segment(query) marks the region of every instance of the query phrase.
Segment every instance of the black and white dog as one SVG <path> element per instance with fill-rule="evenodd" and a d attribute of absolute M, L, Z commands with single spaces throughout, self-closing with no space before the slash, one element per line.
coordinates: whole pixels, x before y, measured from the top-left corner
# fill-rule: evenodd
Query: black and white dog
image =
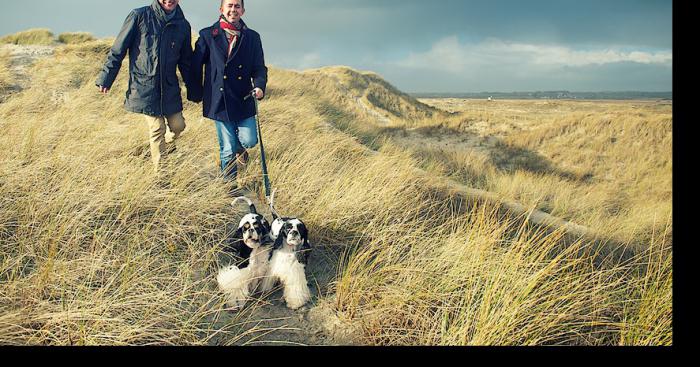
<path fill-rule="evenodd" d="M 270 206 L 273 217 L 270 235 L 270 239 L 274 241 L 274 246 L 267 274 L 263 281 L 262 292 L 269 292 L 279 280 L 283 287 L 283 295 L 288 307 L 295 310 L 303 306 L 311 300 L 311 293 L 307 283 L 305 270 L 311 250 L 311 246 L 308 239 L 308 231 L 304 223 L 298 218 L 279 217 L 274 208 L 274 191 L 270 201 Z"/>
<path fill-rule="evenodd" d="M 248 198 L 238 197 L 232 202 L 232 206 L 242 200 L 247 202 L 250 208 L 250 213 L 245 215 L 240 221 L 238 228 L 232 240 L 228 245 L 227 249 L 243 260 L 239 265 L 231 265 L 220 270 L 217 277 L 219 289 L 227 295 L 227 306 L 236 309 L 242 308 L 251 295 L 256 291 L 270 269 L 270 263 L 273 247 L 273 241 L 270 237 L 270 224 L 262 215 L 258 214 L 254 205 Z"/>

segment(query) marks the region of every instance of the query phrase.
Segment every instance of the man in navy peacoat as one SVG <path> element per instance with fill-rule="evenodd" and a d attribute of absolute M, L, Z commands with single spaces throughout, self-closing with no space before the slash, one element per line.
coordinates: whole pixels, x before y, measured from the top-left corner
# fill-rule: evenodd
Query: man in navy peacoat
<path fill-rule="evenodd" d="M 258 100 L 264 98 L 267 81 L 267 71 L 260 35 L 245 24 L 241 18 L 245 11 L 243 0 L 222 0 L 220 9 L 221 15 L 215 24 L 200 31 L 191 64 L 190 85 L 188 89 L 188 99 L 194 102 L 203 102 L 203 116 L 216 122 L 220 148 L 221 168 L 224 178 L 234 183 L 237 173 L 236 163 L 246 164 L 247 150 L 257 145 L 257 127 L 255 123 L 255 101 L 249 97 L 253 93 Z"/>

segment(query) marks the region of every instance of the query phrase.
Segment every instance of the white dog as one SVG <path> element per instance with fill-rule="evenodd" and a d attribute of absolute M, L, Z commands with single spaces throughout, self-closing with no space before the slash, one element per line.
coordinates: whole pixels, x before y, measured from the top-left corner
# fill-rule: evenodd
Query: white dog
<path fill-rule="evenodd" d="M 288 307 L 295 310 L 303 306 L 311 300 L 311 293 L 307 283 L 305 270 L 311 250 L 311 246 L 308 239 L 308 231 L 304 223 L 296 218 L 280 218 L 273 208 L 274 192 L 270 204 L 274 220 L 271 227 L 270 238 L 275 241 L 267 275 L 263 280 L 262 291 L 266 292 L 270 291 L 279 279 L 283 287 L 284 298 Z"/>
<path fill-rule="evenodd" d="M 241 220 L 232 242 L 227 249 L 234 252 L 243 261 L 237 265 L 231 265 L 220 270 L 217 277 L 219 289 L 227 295 L 227 306 L 236 309 L 242 308 L 250 297 L 257 289 L 270 270 L 270 260 L 272 253 L 272 242 L 269 237 L 270 225 L 262 216 L 258 214 L 252 202 L 244 196 L 234 199 L 232 206 L 240 200 L 244 200 L 250 205 L 250 213 L 245 215 Z"/>

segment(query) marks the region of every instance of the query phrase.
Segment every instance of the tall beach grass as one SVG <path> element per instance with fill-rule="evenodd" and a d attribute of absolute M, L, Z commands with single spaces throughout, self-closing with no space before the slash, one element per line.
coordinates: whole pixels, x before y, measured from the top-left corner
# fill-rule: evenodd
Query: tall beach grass
<path fill-rule="evenodd" d="M 260 119 L 279 211 L 303 218 L 310 228 L 314 245 L 339 244 L 346 248 L 328 298 L 338 316 L 358 326 L 358 341 L 373 345 L 533 345 L 537 344 L 632 345 L 671 344 L 671 231 L 654 231 L 645 253 L 625 263 L 612 262 L 603 267 L 593 261 L 599 248 L 584 240 L 567 240 L 564 233 L 540 228 L 517 216 L 504 216 L 489 204 L 470 201 L 444 185 L 444 176 L 457 176 L 451 162 L 422 174 L 415 169 L 434 159 L 416 160 L 415 151 L 376 135 L 376 127 L 398 129 L 430 120 L 459 118 L 415 102 L 376 77 L 338 67 L 298 73 L 271 67 L 268 97 L 261 104 Z M 108 39 L 58 47 L 53 57 L 32 65 L 32 86 L 0 104 L 0 148 L 4 153 L 0 159 L 0 343 L 16 345 L 161 345 L 234 344 L 257 329 L 249 311 L 236 314 L 232 321 L 223 324 L 224 305 L 214 283 L 218 250 L 229 235 L 230 223 L 241 214 L 230 208 L 225 185 L 217 179 L 218 148 L 213 124 L 201 116 L 201 106 L 185 103 L 187 128 L 163 175 L 153 175 L 147 153 L 147 129 L 141 116 L 124 113 L 122 105 L 127 86 L 126 64 L 109 95 L 98 95 L 93 81 L 111 44 Z M 509 176 L 477 153 L 454 152 L 456 161 L 472 159 L 479 165 L 465 168 L 485 174 L 475 185 L 494 186 L 493 178 Z M 259 155 L 255 149 L 244 173 L 250 189 L 261 195 Z M 498 113 L 480 112 L 494 121 Z M 670 228 L 670 216 L 660 226 Z M 526 147 L 529 139 L 513 143 Z"/>

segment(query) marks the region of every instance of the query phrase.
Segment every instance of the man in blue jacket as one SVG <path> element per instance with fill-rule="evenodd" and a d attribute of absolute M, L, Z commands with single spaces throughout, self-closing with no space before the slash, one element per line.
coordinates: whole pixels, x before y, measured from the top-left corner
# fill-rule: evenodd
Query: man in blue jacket
<path fill-rule="evenodd" d="M 183 108 L 179 82 L 175 71 L 178 67 L 183 78 L 187 79 L 190 73 L 190 63 L 193 52 L 191 42 L 191 26 L 185 18 L 177 0 L 154 0 L 151 5 L 133 10 L 128 16 L 109 54 L 106 62 L 96 81 L 96 85 L 101 93 L 107 93 L 114 83 L 126 53 L 129 52 L 129 87 L 126 94 L 125 108 L 129 111 L 144 114 L 149 125 L 151 155 L 156 172 L 166 149 L 166 121 L 173 135 L 172 140 L 176 140 L 186 127 L 182 112 Z"/>
<path fill-rule="evenodd" d="M 232 184 L 232 190 L 237 188 L 236 180 L 238 168 L 236 163 L 243 165 L 247 162 L 247 150 L 257 146 L 257 134 L 255 102 L 251 95 L 260 100 L 264 97 L 267 80 L 267 72 L 260 35 L 245 24 L 241 18 L 245 14 L 244 0 L 222 0 L 220 8 L 221 16 L 212 26 L 201 30 L 195 48 L 192 63 L 190 83 L 192 88 L 188 88 L 188 99 L 197 102 L 203 101 L 203 116 L 215 121 L 220 149 L 221 172 L 225 180 Z"/>

